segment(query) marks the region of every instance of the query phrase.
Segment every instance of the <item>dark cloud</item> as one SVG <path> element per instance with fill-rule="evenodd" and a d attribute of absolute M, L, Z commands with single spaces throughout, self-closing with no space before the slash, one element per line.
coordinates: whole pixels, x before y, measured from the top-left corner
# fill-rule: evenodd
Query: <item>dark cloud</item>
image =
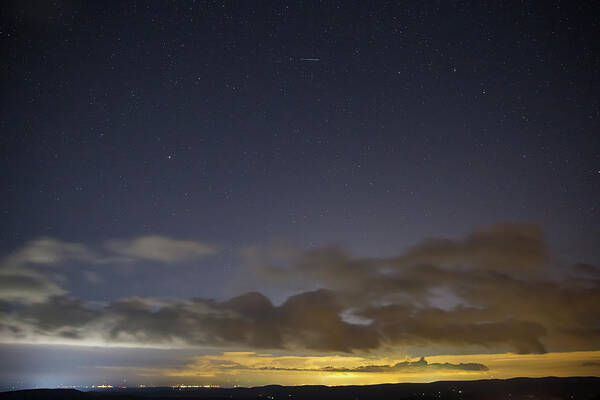
<path fill-rule="evenodd" d="M 160 346 L 237 346 L 266 349 L 302 349 L 338 352 L 368 351 L 386 346 L 424 347 L 443 346 L 462 351 L 470 346 L 498 351 L 515 351 L 519 353 L 542 353 L 546 351 L 594 350 L 599 348 L 600 284 L 586 275 L 596 267 L 577 267 L 562 275 L 550 266 L 543 238 L 538 228 L 528 225 L 504 224 L 478 231 L 461 240 L 427 240 L 396 257 L 384 258 L 356 258 L 341 248 L 328 247 L 292 255 L 285 266 L 261 265 L 256 268 L 268 281 L 285 285 L 285 281 L 302 282 L 322 289 L 305 291 L 290 297 L 277 307 L 262 293 L 251 292 L 223 301 L 198 298 L 165 302 L 147 298 L 127 298 L 98 308 L 63 294 L 48 296 L 38 303 L 5 308 L 0 317 L 3 337 L 24 336 L 67 339 L 90 338 L 109 343 Z"/>
<path fill-rule="evenodd" d="M 430 239 L 410 249 L 396 259 L 396 263 L 403 265 L 432 265 L 458 267 L 470 267 L 474 269 L 484 269 L 502 271 L 511 271 L 522 273 L 539 268 L 545 264 L 548 260 L 547 250 L 541 229 L 537 226 L 528 224 L 505 223 L 491 226 L 477 231 L 467 236 L 464 240 L 436 239 Z"/>
<path fill-rule="evenodd" d="M 600 361 L 587 361 L 582 363 L 582 366 L 591 367 L 600 367 Z"/>
<path fill-rule="evenodd" d="M 101 313 L 88 308 L 81 300 L 65 296 L 54 296 L 42 303 L 37 303 L 23 309 L 20 313 L 21 319 L 34 322 L 36 330 L 43 332 L 66 332 L 66 337 L 79 337 L 74 334 L 77 328 L 94 321 Z"/>
<path fill-rule="evenodd" d="M 572 269 L 574 274 L 581 275 L 591 278 L 600 279 L 600 266 L 593 265 L 580 263 L 574 265 Z"/>
<path fill-rule="evenodd" d="M 338 372 L 369 373 L 391 373 L 400 372 L 404 373 L 443 370 L 470 371 L 489 371 L 488 367 L 483 364 L 477 363 L 461 363 L 457 364 L 447 363 L 428 363 L 423 356 L 419 361 L 406 361 L 397 363 L 393 365 L 368 365 L 351 368 L 325 367 L 318 369 L 287 368 L 269 367 L 262 367 L 261 370 L 277 370 L 300 371 Z"/>
<path fill-rule="evenodd" d="M 459 307 L 450 311 L 435 308 L 411 309 L 401 306 L 392 305 L 372 308 L 361 311 L 361 315 L 372 320 L 371 326 L 382 334 L 390 342 L 399 344 L 408 345 L 426 346 L 431 344 L 470 345 L 478 345 L 491 348 L 495 345 L 509 344 L 513 350 L 521 353 L 545 353 L 545 348 L 540 339 L 546 333 L 546 329 L 539 323 L 510 319 L 494 321 L 488 321 L 492 314 L 479 309 Z"/>

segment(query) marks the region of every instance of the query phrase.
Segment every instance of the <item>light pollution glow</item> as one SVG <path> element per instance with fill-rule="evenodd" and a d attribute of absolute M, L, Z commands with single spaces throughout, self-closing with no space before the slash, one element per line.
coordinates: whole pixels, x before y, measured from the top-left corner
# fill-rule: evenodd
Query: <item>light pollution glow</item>
<path fill-rule="evenodd" d="M 429 365 L 440 363 L 481 363 L 489 368 L 485 371 L 460 371 L 454 370 L 418 369 L 406 372 L 334 372 L 322 370 L 328 368 L 344 368 L 351 369 L 366 365 L 392 365 L 406 360 L 386 357 L 376 358 L 368 358 L 356 356 L 278 356 L 248 352 L 226 352 L 220 355 L 208 355 L 196 357 L 192 363 L 177 368 L 127 367 L 102 367 L 113 371 L 134 372 L 140 381 L 188 384 L 218 384 L 223 386 L 272 384 L 295 385 L 313 384 L 332 385 L 344 385 L 413 382 L 430 382 L 442 380 L 502 379 L 523 376 L 534 377 L 557 376 L 588 376 L 600 374 L 600 351 L 582 351 L 578 352 L 535 354 L 522 355 L 513 353 L 497 354 L 444 355 L 426 357 Z M 411 359 L 412 363 L 418 359 Z"/>

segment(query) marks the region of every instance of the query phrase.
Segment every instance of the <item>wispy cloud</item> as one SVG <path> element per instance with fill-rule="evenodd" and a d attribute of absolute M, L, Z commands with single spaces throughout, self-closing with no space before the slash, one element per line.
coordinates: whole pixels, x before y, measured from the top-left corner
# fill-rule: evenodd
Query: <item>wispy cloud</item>
<path fill-rule="evenodd" d="M 47 237 L 43 237 L 35 240 L 29 241 L 22 247 L 2 260 L 2 265 L 5 267 L 11 266 L 38 265 L 58 265 L 65 262 L 75 260 L 93 262 L 100 260 L 100 256 L 91 251 L 88 246 L 78 243 L 67 242 Z"/>
<path fill-rule="evenodd" d="M 88 269 L 92 265 L 118 265 L 152 261 L 158 263 L 169 264 L 195 260 L 218 252 L 217 247 L 199 241 L 179 240 L 162 236 L 154 235 L 125 240 L 109 240 L 102 246 L 92 246 L 45 237 L 29 241 L 12 253 L 0 259 L 0 301 L 27 303 L 36 303 L 45 301 L 54 296 L 68 295 L 60 282 L 64 277 L 59 271 L 63 271 L 74 264 L 83 265 L 82 273 L 88 282 L 97 284 L 104 282 L 99 272 Z"/>
<path fill-rule="evenodd" d="M 109 241 L 105 244 L 105 248 L 109 251 L 115 254 L 136 260 L 146 260 L 167 263 L 176 263 L 192 261 L 205 256 L 214 254 L 219 251 L 217 246 L 212 245 L 201 242 L 189 240 L 178 240 L 162 236 L 154 235 L 149 236 L 144 236 L 130 240 L 113 240 Z"/>

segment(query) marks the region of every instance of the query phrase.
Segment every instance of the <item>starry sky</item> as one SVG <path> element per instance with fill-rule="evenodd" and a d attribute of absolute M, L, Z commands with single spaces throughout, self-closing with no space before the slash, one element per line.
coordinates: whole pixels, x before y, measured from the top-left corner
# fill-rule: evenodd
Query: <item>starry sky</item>
<path fill-rule="evenodd" d="M 0 145 L 1 212 L 0 217 L 0 385 L 5 388 L 91 384 L 167 384 L 366 383 L 491 377 L 600 374 L 600 102 L 600 11 L 594 2 L 539 1 L 509 2 L 194 1 L 150 2 L 8 1 L 0 9 L 1 72 Z"/>

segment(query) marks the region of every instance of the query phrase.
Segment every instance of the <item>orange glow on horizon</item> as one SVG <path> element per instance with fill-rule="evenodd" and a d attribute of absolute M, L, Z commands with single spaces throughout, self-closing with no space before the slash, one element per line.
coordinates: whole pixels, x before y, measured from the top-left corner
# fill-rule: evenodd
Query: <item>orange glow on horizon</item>
<path fill-rule="evenodd" d="M 267 384 L 297 385 L 314 384 L 335 386 L 340 385 L 357 385 L 411 382 L 429 382 L 447 380 L 505 379 L 514 377 L 577 376 L 600 376 L 600 351 L 584 351 L 578 352 L 516 355 L 512 353 L 494 354 L 444 355 L 426 357 L 428 366 L 402 371 L 380 372 L 364 372 L 352 369 L 367 366 L 388 366 L 408 361 L 404 359 L 395 359 L 386 357 L 374 358 L 355 356 L 328 355 L 318 356 L 280 356 L 247 352 L 226 352 L 220 355 L 209 355 L 196 357 L 193 363 L 181 367 L 165 369 L 155 368 L 142 368 L 137 371 L 138 376 L 151 377 L 185 385 L 203 385 L 212 384 L 224 386 L 255 386 Z M 472 363 L 481 363 L 489 369 L 479 371 L 446 369 L 435 366 L 446 363 L 456 365 Z M 410 359 L 409 362 L 415 363 L 419 359 Z"/>

